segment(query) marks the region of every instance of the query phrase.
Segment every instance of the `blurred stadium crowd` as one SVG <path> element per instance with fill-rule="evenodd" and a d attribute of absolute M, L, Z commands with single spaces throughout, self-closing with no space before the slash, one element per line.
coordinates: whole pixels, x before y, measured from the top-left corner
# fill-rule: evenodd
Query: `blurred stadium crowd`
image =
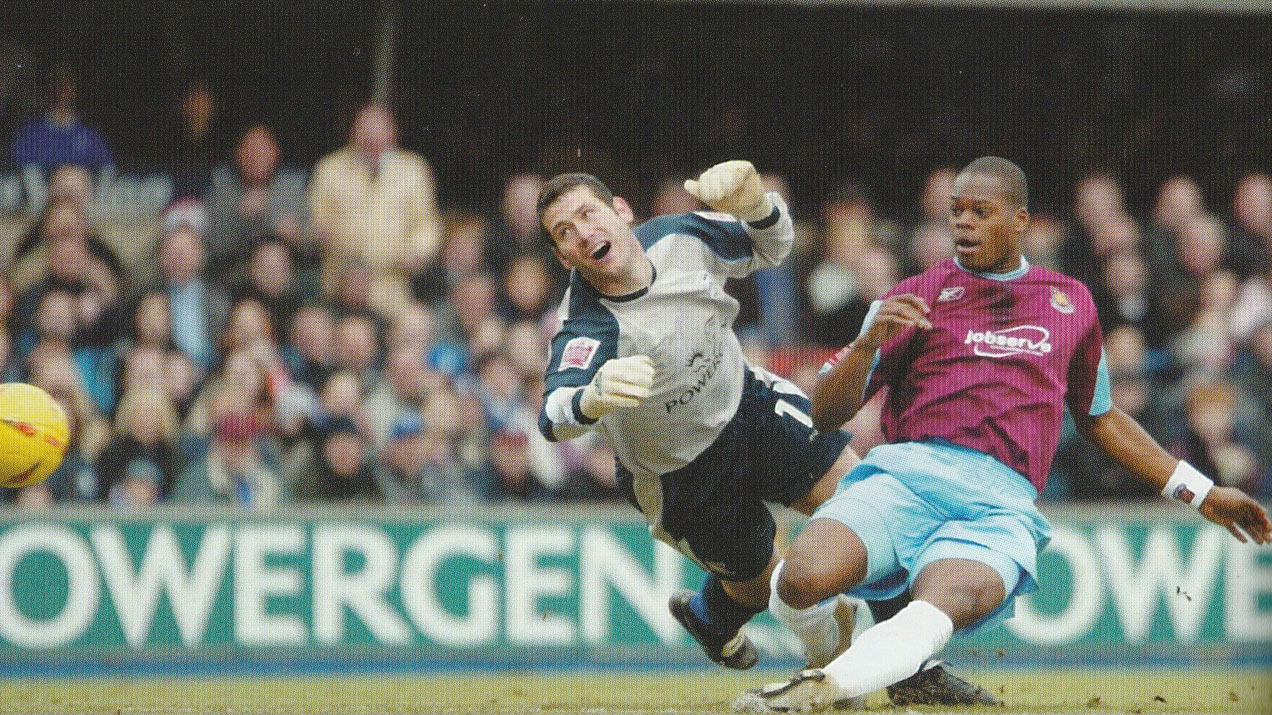
<path fill-rule="evenodd" d="M 73 443 L 61 468 L 43 485 L 0 496 L 24 509 L 69 502 L 101 502 L 128 509 L 161 502 L 227 504 L 261 510 L 298 502 L 360 501 L 462 505 L 491 501 L 619 500 L 611 449 L 594 440 L 549 444 L 536 428 L 547 350 L 567 276 L 539 235 L 534 206 L 543 175 L 509 174 L 490 210 L 439 205 L 437 180 L 426 158 L 398 146 L 395 115 L 371 104 L 356 113 L 345 144 L 305 168 L 293 166 L 270 127 L 260 123 L 219 144 L 213 132 L 219 99 L 205 83 L 191 84 L 180 101 L 183 125 L 159 184 L 104 191 L 119 178 L 108 143 L 78 112 L 75 72 L 62 66 L 52 73 L 47 105 L 4 138 L 25 197 L 19 212 L 0 220 L 0 369 L 4 381 L 32 381 L 58 398 L 72 417 Z M 1272 176 L 1256 170 L 1236 180 L 1230 205 L 1218 206 L 1188 174 L 1162 181 L 1148 213 L 1129 211 L 1118 175 L 1096 171 L 1079 179 L 1068 211 L 1036 212 L 1027 237 L 1027 258 L 1085 280 L 1100 307 L 1114 400 L 1178 456 L 1266 501 L 1272 492 Z M 854 337 L 870 302 L 897 281 L 951 255 L 947 202 L 956 167 L 932 166 L 910 212 L 886 212 L 865 183 L 843 181 L 797 218 L 797 248 L 783 265 L 730 286 L 743 308 L 736 326 L 751 359 L 809 388 L 824 357 Z M 1081 440 L 1069 425 L 1046 496 L 1079 499 L 1139 497 L 1153 493 Z M 639 206 L 644 216 L 701 209 L 671 174 Z M 853 424 L 858 452 L 879 441 L 876 413 L 867 408 Z M 790 196 L 789 178 L 769 173 L 769 187 Z"/>

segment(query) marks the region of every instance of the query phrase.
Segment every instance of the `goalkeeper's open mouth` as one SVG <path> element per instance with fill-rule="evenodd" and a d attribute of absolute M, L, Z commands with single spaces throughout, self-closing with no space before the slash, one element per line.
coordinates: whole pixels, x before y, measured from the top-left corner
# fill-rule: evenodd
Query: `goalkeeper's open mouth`
<path fill-rule="evenodd" d="M 594 260 L 601 260 L 607 255 L 611 248 L 611 243 L 607 241 L 602 243 L 591 252 L 590 257 Z"/>

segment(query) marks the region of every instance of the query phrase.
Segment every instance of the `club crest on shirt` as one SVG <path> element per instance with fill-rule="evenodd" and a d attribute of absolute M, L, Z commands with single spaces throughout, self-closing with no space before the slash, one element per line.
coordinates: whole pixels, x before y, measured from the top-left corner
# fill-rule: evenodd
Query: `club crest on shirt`
<path fill-rule="evenodd" d="M 1067 295 L 1052 285 L 1050 302 L 1053 308 L 1063 314 L 1073 314 L 1075 307 Z"/>
<path fill-rule="evenodd" d="M 579 336 L 568 341 L 563 350 L 558 371 L 574 368 L 585 369 L 589 366 L 600 344 L 599 340 L 583 336 Z"/>
<path fill-rule="evenodd" d="M 965 293 L 965 288 L 962 286 L 955 286 L 942 289 L 937 299 L 937 302 L 950 302 L 962 298 Z"/>

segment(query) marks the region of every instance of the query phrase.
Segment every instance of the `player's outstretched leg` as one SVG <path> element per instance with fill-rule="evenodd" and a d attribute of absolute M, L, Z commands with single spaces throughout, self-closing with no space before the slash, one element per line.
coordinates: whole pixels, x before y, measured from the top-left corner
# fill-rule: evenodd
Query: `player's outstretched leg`
<path fill-rule="evenodd" d="M 865 545 L 857 534 L 837 520 L 816 518 L 808 523 L 787 552 L 787 560 L 775 569 L 769 605 L 771 614 L 803 641 L 809 668 L 787 683 L 780 683 L 749 691 L 734 702 L 735 709 L 744 712 L 783 712 L 793 702 L 795 707 L 850 708 L 865 705 L 860 697 L 842 695 L 833 680 L 826 679 L 818 668 L 832 662 L 850 646 L 856 611 L 842 592 L 860 582 L 866 573 L 867 557 Z M 789 698 L 787 692 L 794 692 L 794 699 Z"/>
<path fill-rule="evenodd" d="M 849 647 L 856 622 L 856 605 L 851 599 L 841 594 L 829 597 L 806 608 L 798 609 L 787 604 L 779 597 L 777 585 L 784 565 L 780 564 L 774 571 L 769 608 L 775 619 L 798 637 L 803 643 L 807 668 L 819 668 L 827 664 Z"/>
<path fill-rule="evenodd" d="M 687 589 L 674 593 L 669 602 L 669 608 L 672 614 L 700 645 L 713 662 L 732 669 L 749 669 L 758 661 L 758 651 L 749 638 L 739 629 L 762 609 L 754 609 L 736 601 L 725 592 L 723 582 L 712 574 L 708 574 L 701 591 L 695 593 Z"/>
<path fill-rule="evenodd" d="M 930 659 L 924 663 L 917 673 L 899 682 L 887 687 L 887 692 L 892 703 L 897 706 L 923 705 L 928 706 L 1001 706 L 1002 702 L 984 688 L 961 678 L 953 672 L 948 664 L 936 659 Z M 913 600 L 907 591 L 889 600 L 867 602 L 875 623 L 880 623 L 894 616 Z"/>
<path fill-rule="evenodd" d="M 774 595 L 770 601 L 770 609 L 778 620 L 800 636 L 805 645 L 806 665 L 800 672 L 816 672 L 847 650 L 851 644 L 856 622 L 856 603 L 845 595 L 840 594 L 806 609 L 800 610 L 793 609 Z M 780 683 L 773 686 L 751 689 L 737 701 L 736 708 L 744 712 L 764 712 L 763 706 L 748 705 L 747 703 L 763 703 L 766 693 L 775 687 L 788 685 Z M 864 709 L 865 697 L 835 699 L 830 706 L 837 710 Z M 775 573 L 774 582 L 778 579 Z"/>
<path fill-rule="evenodd" d="M 822 669 L 805 670 L 787 683 L 768 686 L 761 692 L 758 704 L 750 700 L 738 699 L 734 708 L 744 712 L 820 712 L 850 698 L 858 698 L 896 682 L 917 671 L 925 660 L 945 645 L 954 628 L 950 618 L 930 603 L 921 600 L 913 602 L 895 617 L 864 632 L 847 651 Z"/>
<path fill-rule="evenodd" d="M 1005 599 L 1004 582 L 995 569 L 981 562 L 964 559 L 946 559 L 927 564 L 915 582 L 916 599 L 892 618 L 869 629 L 843 654 L 821 669 L 806 670 L 786 683 L 765 687 L 756 699 L 740 699 L 734 707 L 745 712 L 820 712 L 846 698 L 858 697 L 896 683 L 920 670 L 925 662 L 945 645 L 956 627 L 967 627 L 992 613 Z"/>

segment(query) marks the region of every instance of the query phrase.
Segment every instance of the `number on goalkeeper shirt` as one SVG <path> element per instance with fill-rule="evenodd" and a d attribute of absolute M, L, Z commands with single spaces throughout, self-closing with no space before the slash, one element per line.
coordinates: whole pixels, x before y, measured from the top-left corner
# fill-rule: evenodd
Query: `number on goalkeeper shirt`
<path fill-rule="evenodd" d="M 792 404 L 784 400 L 780 399 L 775 402 L 774 410 L 779 415 L 792 417 L 807 427 L 814 428 L 814 423 L 810 416 Z"/>

